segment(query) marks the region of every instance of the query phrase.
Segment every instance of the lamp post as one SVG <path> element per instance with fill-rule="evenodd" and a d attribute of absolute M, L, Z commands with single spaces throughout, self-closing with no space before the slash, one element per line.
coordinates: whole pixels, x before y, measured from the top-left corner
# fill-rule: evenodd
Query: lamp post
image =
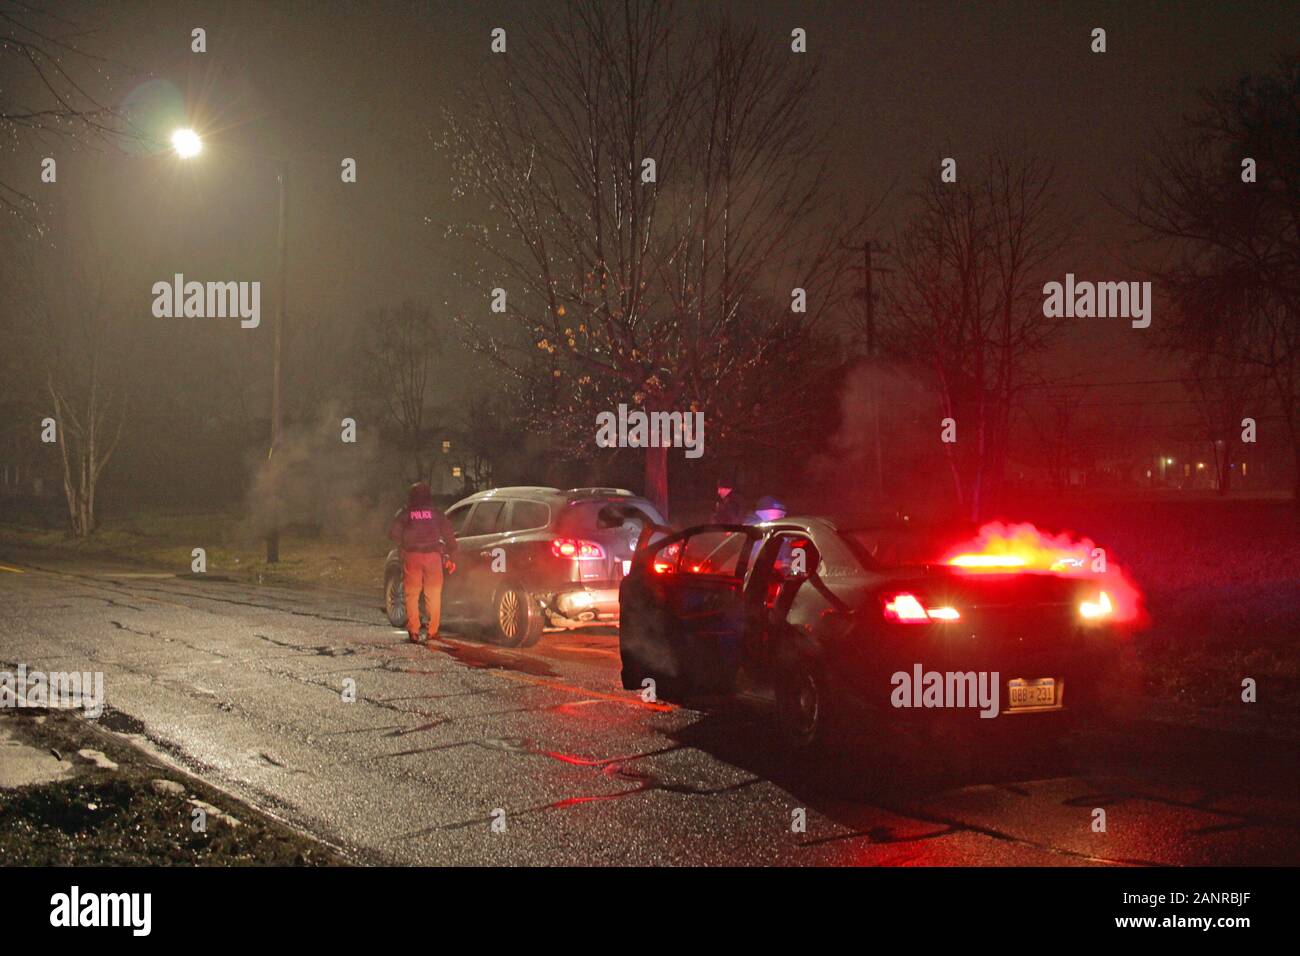
<path fill-rule="evenodd" d="M 272 459 L 280 441 L 282 420 L 282 347 L 286 297 L 287 253 L 287 164 L 282 159 L 277 165 L 277 180 L 279 194 L 277 240 L 277 304 L 273 330 L 271 434 L 268 461 Z M 172 148 L 181 159 L 190 159 L 202 153 L 202 139 L 192 128 L 182 128 L 174 131 L 171 137 Z M 268 563 L 277 563 L 279 559 L 279 525 L 274 523 L 266 538 L 266 559 Z"/>
<path fill-rule="evenodd" d="M 273 328 L 271 440 L 268 461 L 272 459 L 280 441 L 282 418 L 282 344 L 286 297 L 287 249 L 287 163 L 281 161 L 276 172 L 279 192 L 278 215 L 278 232 L 277 305 Z M 266 544 L 266 560 L 268 564 L 279 562 L 279 528 L 276 522 L 268 532 Z M 278 522 L 278 514 L 272 518 Z"/>

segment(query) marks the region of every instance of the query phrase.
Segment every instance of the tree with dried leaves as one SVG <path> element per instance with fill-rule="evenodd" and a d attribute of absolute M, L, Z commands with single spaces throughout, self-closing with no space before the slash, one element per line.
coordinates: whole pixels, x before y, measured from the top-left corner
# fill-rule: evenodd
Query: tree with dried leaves
<path fill-rule="evenodd" d="M 477 223 L 460 231 L 483 255 L 463 276 L 485 301 L 482 313 L 460 317 L 470 345 L 511 374 L 537 428 L 550 434 L 557 449 L 575 458 L 593 455 L 596 415 L 625 403 L 635 409 L 705 413 L 707 454 L 760 437 L 791 436 L 807 396 L 795 371 L 819 346 L 817 334 L 844 294 L 845 255 L 837 240 L 852 231 L 826 189 L 825 131 L 812 121 L 816 71 L 810 60 L 790 52 L 787 39 L 737 27 L 723 16 L 694 26 L 669 3 L 632 0 L 616 3 L 576 0 L 542 17 L 541 36 L 509 50 L 462 109 L 447 116 L 457 192 L 477 204 Z M 668 501 L 668 449 L 645 449 L 645 494 L 666 512 Z M 506 290 L 506 312 L 494 318 L 485 306 L 491 288 Z"/>

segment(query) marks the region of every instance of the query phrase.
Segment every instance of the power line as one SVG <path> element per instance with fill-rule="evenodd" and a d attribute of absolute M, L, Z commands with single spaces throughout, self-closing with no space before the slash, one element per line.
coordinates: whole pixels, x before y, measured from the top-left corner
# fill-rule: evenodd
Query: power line
<path fill-rule="evenodd" d="M 1059 380 L 1052 382 L 1032 383 L 1024 384 L 1021 388 L 1083 388 L 1170 384 L 1186 384 L 1194 378 L 1153 379 L 1109 382 L 1071 382 L 1063 380 Z M 1251 375 L 1232 375 L 1228 376 L 1195 376 L 1194 381 L 1227 381 L 1250 380 L 1258 377 Z"/>

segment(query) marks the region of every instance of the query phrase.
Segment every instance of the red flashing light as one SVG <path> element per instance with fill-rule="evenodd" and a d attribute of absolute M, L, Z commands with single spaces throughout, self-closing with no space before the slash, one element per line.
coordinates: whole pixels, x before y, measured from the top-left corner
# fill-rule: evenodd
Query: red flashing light
<path fill-rule="evenodd" d="M 973 554 L 962 554 L 951 558 L 948 563 L 952 566 L 966 569 L 983 570 L 1003 570 L 1024 568 L 1027 563 L 1023 557 L 1016 555 Z"/>

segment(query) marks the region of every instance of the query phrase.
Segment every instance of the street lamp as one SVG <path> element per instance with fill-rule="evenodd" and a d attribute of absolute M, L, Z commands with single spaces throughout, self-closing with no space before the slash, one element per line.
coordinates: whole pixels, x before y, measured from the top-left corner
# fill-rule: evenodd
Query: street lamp
<path fill-rule="evenodd" d="M 282 362 L 281 358 L 285 305 L 287 246 L 287 163 L 280 161 L 277 165 L 277 178 L 279 197 L 277 241 L 277 307 L 273 332 L 271 438 L 268 459 L 272 458 L 280 442 L 282 413 Z M 172 148 L 181 159 L 190 159 L 202 152 L 202 140 L 192 128 L 178 128 L 171 135 Z M 271 527 L 266 540 L 266 559 L 268 563 L 277 563 L 279 559 L 279 524 Z"/>
<path fill-rule="evenodd" d="M 172 147 L 180 158 L 189 159 L 199 154 L 202 150 L 202 141 L 194 129 L 182 128 L 174 131 L 171 138 Z"/>

